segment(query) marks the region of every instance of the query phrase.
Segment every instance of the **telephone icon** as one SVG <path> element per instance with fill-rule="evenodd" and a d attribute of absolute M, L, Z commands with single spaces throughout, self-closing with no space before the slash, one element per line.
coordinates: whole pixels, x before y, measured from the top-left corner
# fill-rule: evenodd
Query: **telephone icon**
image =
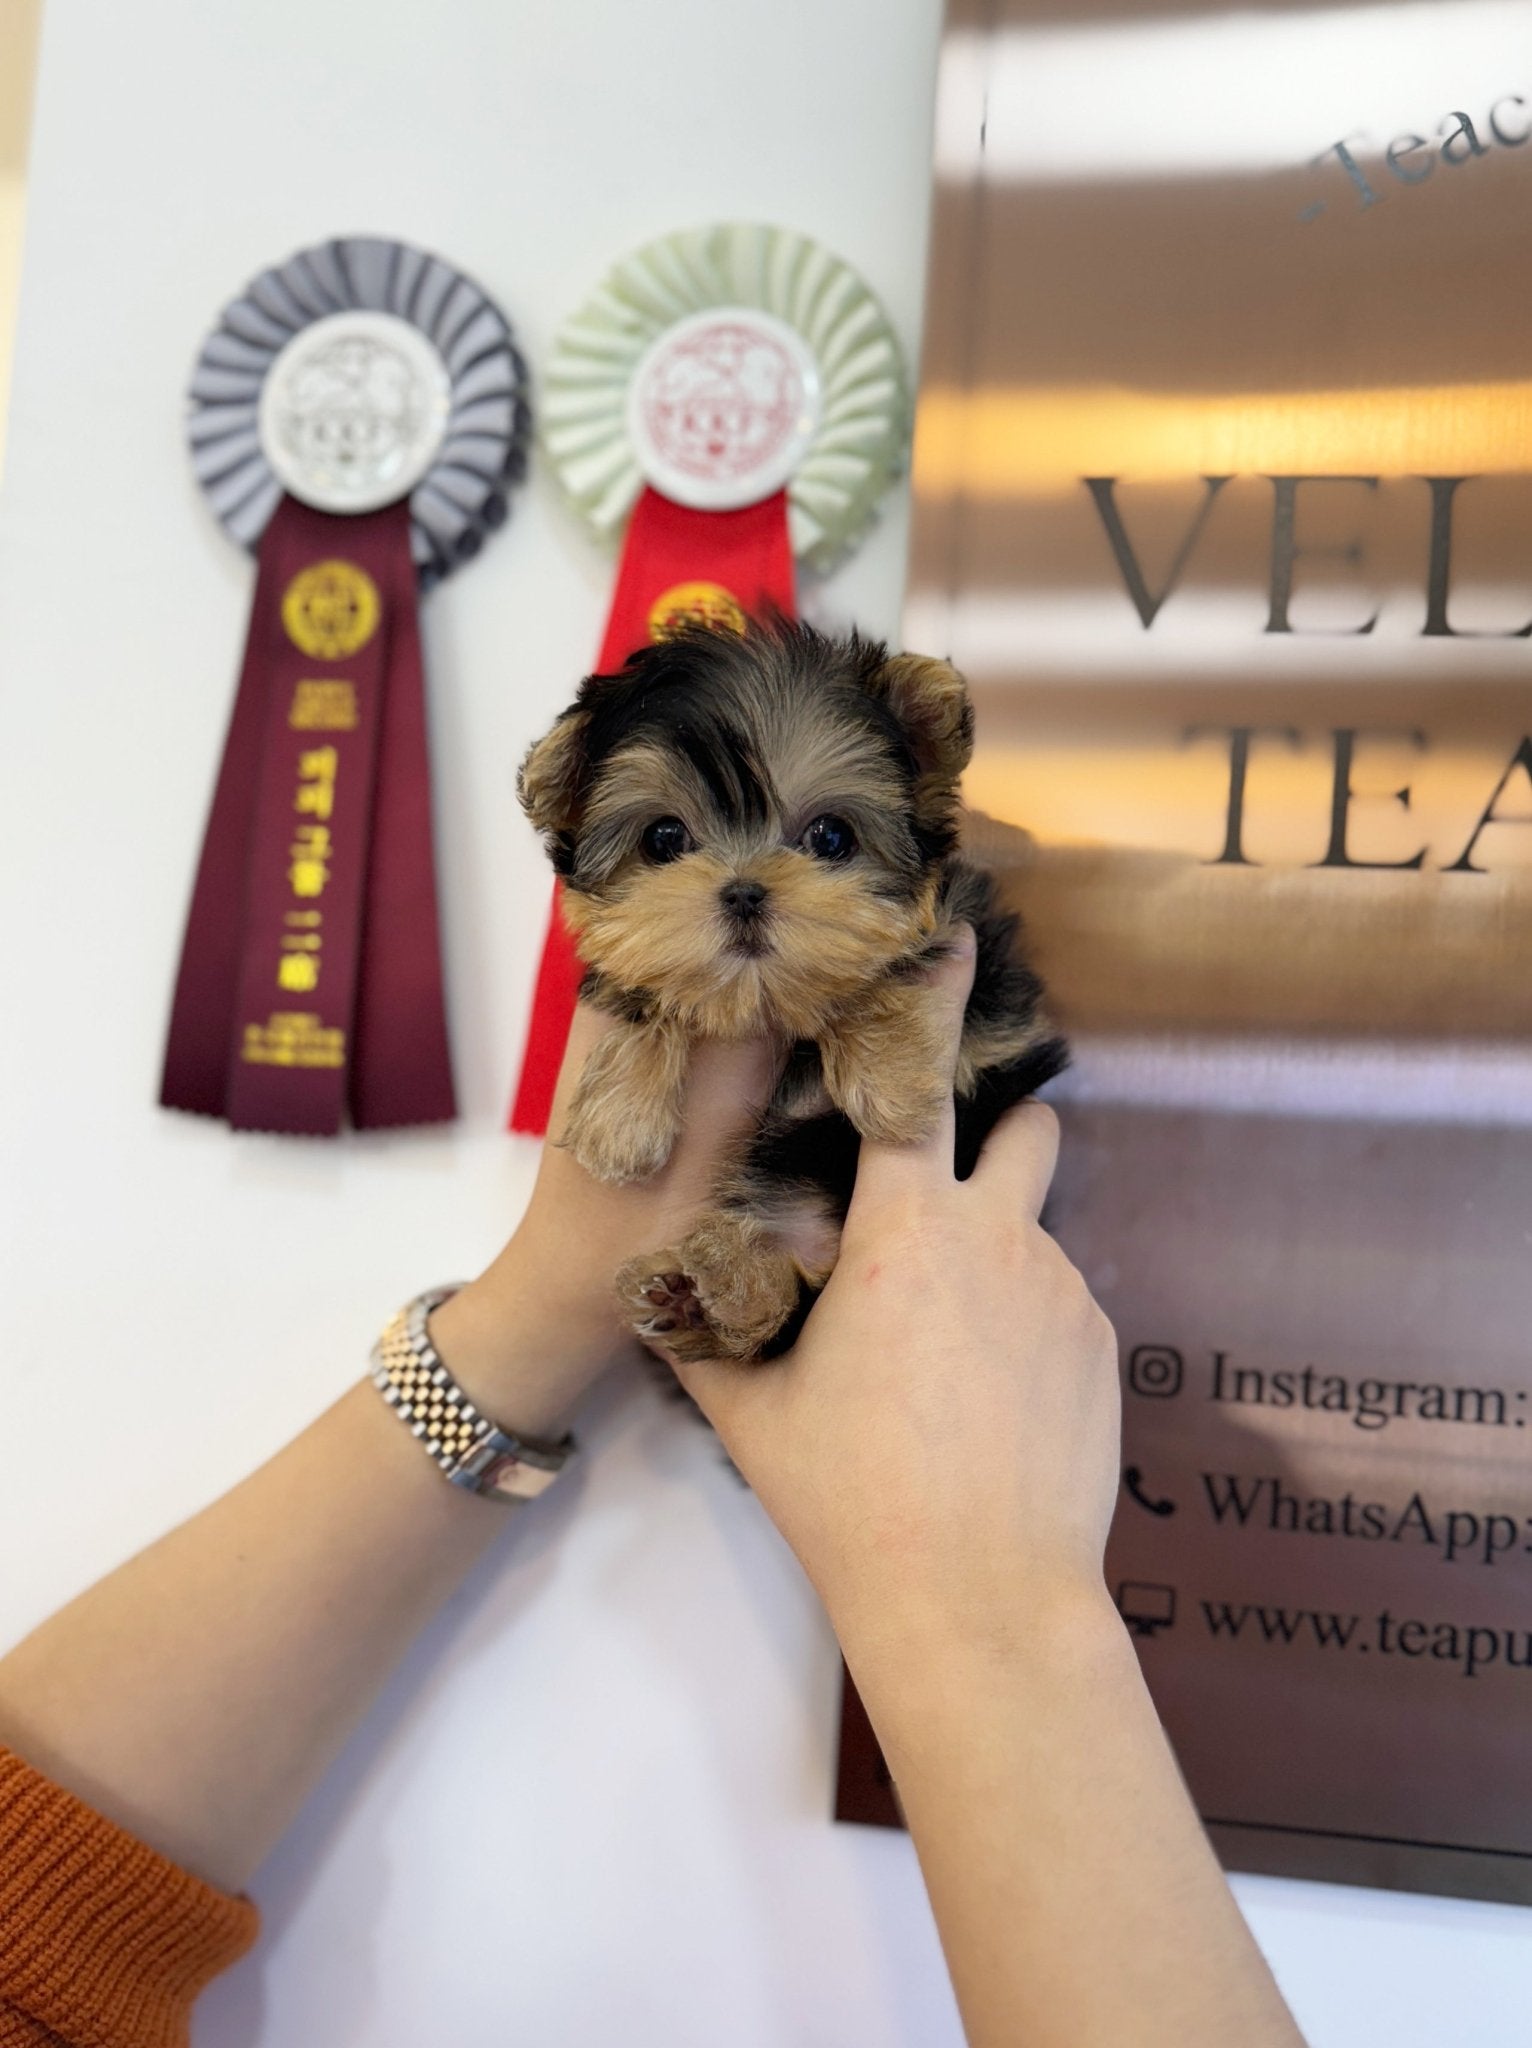
<path fill-rule="evenodd" d="M 1130 1465 L 1124 1468 L 1123 1479 L 1130 1495 L 1141 1508 L 1158 1517 L 1168 1517 L 1176 1513 L 1176 1504 L 1168 1498 L 1154 1499 L 1145 1490 L 1142 1471 L 1137 1465 Z"/>

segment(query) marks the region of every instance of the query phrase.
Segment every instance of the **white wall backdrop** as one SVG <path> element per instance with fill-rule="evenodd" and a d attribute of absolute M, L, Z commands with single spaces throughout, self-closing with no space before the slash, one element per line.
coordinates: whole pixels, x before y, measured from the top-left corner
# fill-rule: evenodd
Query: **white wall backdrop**
<path fill-rule="evenodd" d="M 200 503 L 180 446 L 180 396 L 192 352 L 219 305 L 257 269 L 326 234 L 377 231 L 439 248 L 504 303 L 536 368 L 556 325 L 618 252 L 656 233 L 716 216 L 773 218 L 816 235 L 861 267 L 914 351 L 923 271 L 937 0 L 447 0 L 428 10 L 360 0 L 50 0 L 44 33 L 0 554 L 0 885 L 3 895 L 3 1282 L 9 1335 L 0 1364 L 0 1639 L 6 1640 L 270 1452 L 358 1374 L 377 1321 L 411 1290 L 482 1263 L 517 1216 L 533 1149 L 501 1131 L 548 897 L 544 867 L 512 800 L 513 766 L 594 655 L 610 573 L 536 482 L 481 560 L 427 601 L 426 626 L 452 1014 L 463 1119 L 451 1132 L 316 1144 L 245 1137 L 154 1108 L 162 1030 L 189 880 L 224 725 L 253 575 Z M 668 2048 L 949 2048 L 960 2036 L 908 1842 L 828 1825 L 837 1667 L 830 1636 L 789 1556 L 697 1429 L 638 1386 L 607 1390 L 588 1416 L 586 1470 L 520 1528 L 428 1635 L 258 1885 L 265 1941 L 205 2002 L 199 2048 L 412 2048 L 445 2040 Z M 1514 1911 L 1247 1880 L 1239 1894 L 1318 2048 L 1510 2048 L 1525 2041 L 1531 1928 Z M 818 617 L 896 626 L 905 524 L 899 503 L 852 566 L 806 601 Z"/>

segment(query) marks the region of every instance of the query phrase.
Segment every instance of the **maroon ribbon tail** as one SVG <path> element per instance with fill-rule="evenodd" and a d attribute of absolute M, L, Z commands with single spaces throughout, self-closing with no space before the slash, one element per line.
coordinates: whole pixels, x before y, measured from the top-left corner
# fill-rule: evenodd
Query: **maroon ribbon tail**
<path fill-rule="evenodd" d="M 391 611 L 392 637 L 387 685 L 379 728 L 374 817 L 355 1011 L 355 1049 L 351 1069 L 350 1111 L 358 1129 L 449 1122 L 456 1114 L 442 972 L 423 665 L 413 563 L 409 561 L 410 599 Z"/>
<path fill-rule="evenodd" d="M 161 1096 L 164 1105 L 224 1117 L 236 1128 L 322 1135 L 338 1132 L 347 1108 L 358 1126 L 438 1121 L 455 1114 L 440 961 L 421 651 L 407 501 L 344 519 L 283 499 L 265 533 L 244 663 L 191 903 L 172 1011 Z"/>

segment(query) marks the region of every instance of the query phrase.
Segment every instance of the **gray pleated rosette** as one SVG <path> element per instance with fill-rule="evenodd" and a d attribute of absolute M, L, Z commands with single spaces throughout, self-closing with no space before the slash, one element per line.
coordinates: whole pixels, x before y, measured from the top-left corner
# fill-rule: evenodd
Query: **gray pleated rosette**
<path fill-rule="evenodd" d="M 503 313 L 472 280 L 435 255 L 391 239 L 353 236 L 316 244 L 257 276 L 224 310 L 199 352 L 189 391 L 187 429 L 194 469 L 212 510 L 235 541 L 254 549 L 285 490 L 324 511 L 361 513 L 409 494 L 412 553 L 426 588 L 471 557 L 506 516 L 509 491 L 524 476 L 531 425 L 526 370 Z"/>

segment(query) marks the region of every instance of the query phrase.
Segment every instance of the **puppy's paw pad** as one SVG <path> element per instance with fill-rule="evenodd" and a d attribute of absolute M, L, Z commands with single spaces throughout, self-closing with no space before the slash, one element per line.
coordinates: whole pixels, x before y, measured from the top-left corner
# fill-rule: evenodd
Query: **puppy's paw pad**
<path fill-rule="evenodd" d="M 679 1332 L 706 1331 L 710 1326 L 694 1279 L 678 1268 L 655 1269 L 640 1262 L 625 1269 L 620 1288 L 638 1335 L 649 1340 L 670 1340 Z"/>
<path fill-rule="evenodd" d="M 673 1271 L 651 1275 L 641 1291 L 643 1299 L 655 1313 L 656 1317 L 666 1320 L 670 1328 L 684 1327 L 698 1329 L 707 1327 L 707 1318 L 694 1282 L 684 1273 Z"/>

